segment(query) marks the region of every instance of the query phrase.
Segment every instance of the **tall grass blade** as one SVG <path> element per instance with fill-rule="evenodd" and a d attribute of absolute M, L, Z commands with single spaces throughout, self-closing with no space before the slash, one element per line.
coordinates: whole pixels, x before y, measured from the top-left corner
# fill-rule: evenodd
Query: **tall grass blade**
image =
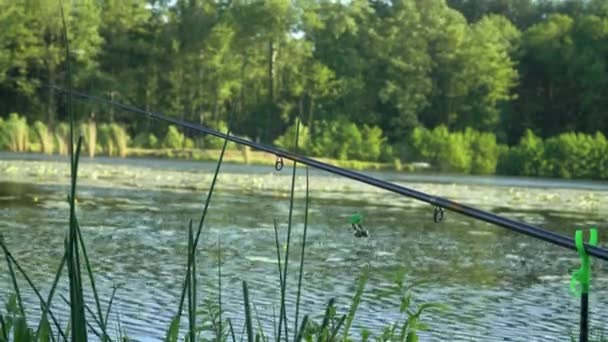
<path fill-rule="evenodd" d="M 22 316 L 17 316 L 15 320 L 13 327 L 14 342 L 29 341 L 33 341 L 33 331 L 27 325 L 26 319 Z"/>
<path fill-rule="evenodd" d="M 327 304 L 327 308 L 325 308 L 325 314 L 323 317 L 323 322 L 321 323 L 321 327 L 320 332 L 324 331 L 329 325 L 329 320 L 331 317 L 331 312 L 334 306 L 334 304 L 336 300 L 335 298 L 331 298 Z"/>
<path fill-rule="evenodd" d="M 302 321 L 301 325 L 298 330 L 295 338 L 294 341 L 297 342 L 301 341 L 305 330 L 308 322 L 308 315 L 305 315 Z"/>
<path fill-rule="evenodd" d="M 273 335 L 276 341 L 277 340 L 278 342 L 277 335 L 277 331 L 276 316 L 275 307 L 273 304 L 273 310 L 272 314 L 273 320 L 272 322 L 273 326 Z"/>
<path fill-rule="evenodd" d="M 228 323 L 230 332 L 232 339 L 233 342 L 236 342 L 236 337 L 234 331 L 233 325 L 231 320 L 229 319 L 228 318 Z"/>
<path fill-rule="evenodd" d="M 93 318 L 95 322 L 99 325 L 101 325 L 100 324 L 99 320 L 95 314 L 86 303 L 84 305 L 86 310 Z M 87 320 L 86 324 L 89 330 L 93 332 L 99 339 L 100 340 L 102 340 L 102 336 Z M 70 305 L 69 301 L 63 295 L 59 295 L 67 305 Z M 112 341 L 108 339 L 108 341 L 110 341 L 111 342 Z"/>
<path fill-rule="evenodd" d="M 98 326 L 102 326 L 100 325 L 102 324 L 100 320 L 96 315 L 85 302 L 85 308 L 88 313 L 93 319 Z M 100 338 L 100 340 L 102 340 L 107 337 L 102 337 L 100 333 L 99 334 L 90 323 L 90 322 L 87 321 L 87 325 L 89 328 L 89 330 L 93 331 L 96 336 Z M 109 342 L 109 337 L 108 340 Z"/>
<path fill-rule="evenodd" d="M 225 152 L 228 141 L 229 140 L 225 138 L 222 148 L 210 187 L 201 216 L 195 239 L 194 240 L 194 250 L 196 250 L 202 229 L 215 186 Z M 183 285 L 177 312 L 174 318 L 168 333 L 167 336 L 168 341 L 176 341 L 168 338 L 174 336 L 176 329 L 178 329 L 186 293 L 187 287 L 190 282 L 190 265 L 187 266 L 186 278 Z M 227 136 L 230 134 L 230 130 L 225 135 Z"/>
<path fill-rule="evenodd" d="M 8 341 L 8 333 L 7 324 L 2 314 L 0 312 L 0 326 L 2 334 L 3 341 Z"/>
<path fill-rule="evenodd" d="M 102 341 L 107 341 L 105 340 L 110 338 L 107 332 L 105 321 L 106 322 L 108 318 L 104 318 L 98 294 L 95 283 L 95 279 L 94 274 L 91 267 L 85 245 L 83 239 L 79 223 L 77 217 L 75 217 L 75 222 L 77 235 L 81 246 L 87 272 L 94 298 L 99 319 L 98 325 L 102 331 L 103 335 Z"/>
<path fill-rule="evenodd" d="M 68 242 L 68 250 L 67 257 L 70 288 L 70 305 L 72 333 L 72 340 L 80 342 L 84 342 L 88 341 L 86 319 L 84 311 L 84 299 L 80 271 L 79 250 L 77 236 L 77 230 L 75 210 L 75 203 L 76 185 L 79 155 L 82 142 L 82 136 L 78 140 L 76 152 L 74 150 L 74 116 L 72 98 L 72 76 L 69 39 L 66 21 L 62 4 L 60 0 L 59 4 L 65 45 L 65 53 L 67 69 L 68 95 L 68 111 L 70 122 L 70 139 L 69 146 L 71 165 L 71 195 L 69 196 L 70 208 L 70 230 Z"/>
<path fill-rule="evenodd" d="M 74 341 L 81 341 L 85 342 L 88 340 L 86 319 L 85 312 L 79 252 L 78 230 L 75 209 L 75 201 L 76 183 L 79 157 L 82 141 L 79 137 L 77 146 L 72 177 L 72 187 L 71 196 L 69 196 L 70 208 L 70 230 L 68 240 L 68 247 L 67 256 L 68 270 L 70 289 L 70 302 L 72 337 Z"/>
<path fill-rule="evenodd" d="M 299 313 L 301 292 L 303 272 L 304 267 L 305 253 L 306 242 L 307 232 L 308 212 L 309 202 L 309 170 L 307 166 L 306 171 L 306 185 L 305 208 L 304 226 L 302 246 L 301 250 L 300 261 L 299 276 L 297 288 L 295 316 L 295 321 L 294 326 L 296 330 L 294 332 L 294 340 L 296 337 L 299 320 Z"/>
<path fill-rule="evenodd" d="M 124 337 L 123 331 L 121 323 L 120 313 L 118 312 L 117 311 L 116 318 L 117 324 L 119 337 L 117 338 L 121 341 L 123 341 L 123 337 Z"/>
<path fill-rule="evenodd" d="M 292 171 L 292 177 L 290 193 L 290 203 L 288 221 L 288 226 L 286 246 L 284 267 L 283 274 L 283 284 L 281 288 L 281 306 L 279 318 L 278 339 L 280 342 L 282 323 L 284 321 L 286 334 L 285 339 L 288 342 L 289 338 L 287 324 L 288 323 L 286 318 L 280 319 L 286 316 L 285 297 L 285 291 L 287 284 L 289 254 L 293 212 L 293 206 L 295 186 L 297 163 L 298 162 L 294 161 Z M 295 149 L 294 153 L 297 153 L 299 136 L 300 122 L 298 118 L 296 128 L 295 145 Z"/>
<path fill-rule="evenodd" d="M 243 285 L 244 305 L 245 314 L 246 322 L 245 321 L 246 325 L 247 336 L 248 342 L 253 342 L 254 338 L 252 325 L 252 321 L 248 289 L 247 282 L 243 280 L 242 287 Z"/>
<path fill-rule="evenodd" d="M 3 237 L 0 236 L 0 245 L 4 251 L 5 257 L 9 271 L 9 272 L 17 300 L 18 308 L 21 315 L 25 318 L 25 312 L 22 300 L 20 289 L 17 280 L 15 272 L 7 249 L 4 244 Z"/>
<path fill-rule="evenodd" d="M 48 307 L 48 305 L 31 279 L 17 261 L 8 250 L 5 244 L 0 240 L 0 247 L 2 248 L 7 260 L 9 263 L 9 270 L 13 279 L 14 286 L 17 286 L 16 275 L 12 266 L 14 264 L 18 271 L 19 271 L 38 298 L 41 306 L 43 310 L 48 310 L 49 314 L 57 328 L 60 329 L 58 322 Z M 24 310 L 23 303 L 19 302 L 19 306 L 20 312 L 25 320 L 26 317 Z M 17 287 L 16 290 L 17 294 L 19 292 Z M 16 296 L 20 300 L 20 295 Z"/>
<path fill-rule="evenodd" d="M 72 77 L 71 63 L 70 54 L 70 47 L 68 35 L 68 31 L 64 13 L 63 5 L 62 0 L 59 0 L 59 8 L 61 16 L 62 29 L 63 37 L 65 45 L 65 54 L 67 71 L 66 75 L 68 86 L 67 84 L 68 90 L 67 109 L 70 123 L 69 136 L 70 136 L 69 149 L 72 172 L 73 172 L 75 167 L 74 142 L 74 118 L 73 105 L 72 88 L 73 90 Z"/>
<path fill-rule="evenodd" d="M 223 332 L 222 323 L 222 286 L 221 277 L 222 279 L 221 271 L 222 257 L 222 253 L 221 236 L 222 235 L 218 234 L 218 293 L 219 315 L 219 319 L 218 323 L 219 327 L 218 329 L 219 333 L 217 337 L 217 342 L 222 342 L 224 334 Z"/>
<path fill-rule="evenodd" d="M 342 315 L 340 319 L 336 325 L 333 329 L 329 341 L 334 341 L 335 338 L 340 329 L 346 318 L 346 315 Z M 346 336 L 345 339 L 346 341 Z"/>
<path fill-rule="evenodd" d="M 189 228 L 188 251 L 190 257 L 189 264 L 191 269 L 190 282 L 188 286 L 188 292 L 189 296 L 188 301 L 189 323 L 189 337 L 191 342 L 195 342 L 196 326 L 196 259 L 196 252 L 194 248 L 194 237 L 192 224 L 192 220 L 190 220 Z"/>
<path fill-rule="evenodd" d="M 37 330 L 37 334 L 38 336 L 43 325 L 48 325 L 48 321 L 47 316 L 49 312 L 56 289 L 64 267 L 66 262 L 66 253 L 64 253 L 60 262 L 58 269 L 55 274 L 55 277 L 48 295 L 46 300 L 47 306 L 43 310 L 39 326 Z M 58 333 L 62 334 L 63 333 L 60 327 L 58 327 Z M 65 341 L 65 335 L 64 338 Z"/>
<path fill-rule="evenodd" d="M 165 342 L 177 342 L 178 338 L 180 320 L 178 316 L 177 316 L 172 319 L 172 320 L 170 324 L 169 329 L 165 338 Z"/>
<path fill-rule="evenodd" d="M 276 218 L 274 218 L 273 222 L 274 226 L 275 238 L 275 243 L 277 254 L 277 261 L 280 280 L 280 285 L 282 290 L 283 282 L 283 274 L 280 251 L 281 250 L 280 245 L 278 234 L 278 228 Z"/>
<path fill-rule="evenodd" d="M 285 285 L 283 281 L 283 274 L 281 258 L 280 249 L 281 251 L 278 235 L 278 228 L 276 218 L 273 220 L 275 236 L 275 241 L 277 256 L 278 274 L 279 272 L 280 288 L 282 294 L 283 292 L 283 286 Z M 276 330 L 276 326 L 274 329 L 274 335 L 278 342 L 280 340 L 280 336 L 278 336 Z M 279 321 L 284 320 L 282 319 L 286 320 L 286 312 L 284 311 L 282 316 L 279 319 Z"/>
<path fill-rule="evenodd" d="M 347 316 L 344 333 L 344 337 L 343 341 L 346 342 L 348 337 L 348 334 L 355 316 L 356 312 L 361 301 L 362 296 L 367 282 L 369 277 L 369 268 L 367 268 L 360 277 L 358 283 L 358 285 Z"/>
<path fill-rule="evenodd" d="M 253 306 L 256 318 L 256 321 L 258 325 L 258 330 L 260 331 L 261 335 L 260 334 L 262 341 L 266 341 L 266 338 L 264 332 L 259 315 L 259 313 L 255 304 L 254 302 L 253 305 Z"/>
<path fill-rule="evenodd" d="M 116 286 L 114 286 L 111 294 L 106 312 L 104 324 L 107 328 L 108 320 L 109 316 L 111 312 L 111 310 L 113 303 L 118 287 Z"/>

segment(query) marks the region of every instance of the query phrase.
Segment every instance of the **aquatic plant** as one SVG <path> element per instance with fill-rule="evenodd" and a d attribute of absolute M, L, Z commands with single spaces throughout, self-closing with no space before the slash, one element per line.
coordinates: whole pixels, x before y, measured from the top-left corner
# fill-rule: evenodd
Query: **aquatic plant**
<path fill-rule="evenodd" d="M 101 151 L 107 155 L 111 156 L 115 155 L 116 146 L 112 134 L 111 130 L 110 125 L 106 124 L 99 125 L 99 138 L 101 146 Z"/>
<path fill-rule="evenodd" d="M 0 134 L 1 138 L 0 139 L 8 148 L 11 152 L 23 152 L 27 151 L 29 141 L 28 136 L 28 126 L 25 118 L 16 113 L 10 113 L 8 120 L 4 121 L 0 127 L 1 129 Z"/>
<path fill-rule="evenodd" d="M 55 141 L 55 146 L 57 146 L 57 152 L 61 155 L 65 155 L 68 153 L 69 131 L 69 125 L 65 123 L 59 123 L 55 128 L 55 135 L 54 133 Z"/>
<path fill-rule="evenodd" d="M 54 140 L 48 129 L 46 125 L 40 121 L 36 121 L 33 125 L 33 130 L 39 143 L 41 147 L 41 152 L 48 154 L 52 154 L 54 149 Z"/>
<path fill-rule="evenodd" d="M 116 147 L 116 152 L 119 157 L 123 158 L 127 156 L 128 150 L 128 145 L 130 138 L 125 129 L 125 128 L 115 123 L 111 123 L 109 127 L 112 141 L 114 146 Z"/>
<path fill-rule="evenodd" d="M 95 121 L 92 116 L 88 121 L 81 124 L 80 129 L 81 135 L 83 135 L 84 142 L 87 147 L 87 152 L 88 156 L 92 158 L 95 156 L 97 149 L 97 126 Z"/>

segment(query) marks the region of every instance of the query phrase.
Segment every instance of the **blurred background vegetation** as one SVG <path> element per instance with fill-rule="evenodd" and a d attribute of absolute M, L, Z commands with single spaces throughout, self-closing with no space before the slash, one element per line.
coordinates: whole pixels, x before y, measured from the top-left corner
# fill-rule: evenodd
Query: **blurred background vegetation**
<path fill-rule="evenodd" d="M 229 123 L 234 134 L 290 149 L 298 116 L 302 121 L 301 151 L 315 157 L 388 163 L 399 169 L 402 162 L 424 161 L 443 172 L 608 179 L 608 20 L 608 0 L 468 0 L 332 1 L 324 0 L 212 1 L 192 0 L 79 0 L 66 3 L 76 89 L 199 123 L 225 132 Z M 66 101 L 47 85 L 66 86 L 66 63 L 57 0 L 18 1 L 0 0 L 0 149 L 21 152 L 67 153 Z M 85 155 L 126 156 L 131 149 L 217 150 L 222 142 L 124 115 L 109 107 L 76 102 L 77 116 L 85 142 Z"/>

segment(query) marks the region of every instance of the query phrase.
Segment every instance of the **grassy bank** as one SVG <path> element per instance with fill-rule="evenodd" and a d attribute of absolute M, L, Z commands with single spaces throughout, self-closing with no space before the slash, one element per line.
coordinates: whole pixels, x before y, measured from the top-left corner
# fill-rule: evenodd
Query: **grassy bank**
<path fill-rule="evenodd" d="M 355 125 L 329 125 L 320 137 L 313 137 L 304 125 L 300 131 L 303 143 L 298 152 L 347 169 L 364 170 L 428 171 L 461 174 L 506 175 L 559 178 L 608 180 L 608 139 L 599 132 L 593 135 L 569 132 L 544 139 L 537 136 L 531 131 L 527 131 L 517 145 L 511 146 L 501 144 L 494 133 L 466 129 L 462 131 L 450 131 L 444 126 L 438 126 L 431 130 L 418 127 L 397 143 L 390 145 L 377 129 L 363 126 L 361 133 Z M 124 125 L 117 123 L 107 123 L 99 124 L 92 120 L 80 122 L 75 131 L 83 136 L 83 154 L 92 157 L 99 155 L 122 157 L 132 156 L 137 157 L 178 158 L 193 160 L 217 160 L 222 143 L 221 139 L 210 136 L 187 136 L 174 126 L 169 126 L 163 135 L 141 132 L 132 138 Z M 0 119 L 0 149 L 16 152 L 34 152 L 50 154 L 67 154 L 69 125 L 60 122 L 51 128 L 39 121 L 29 125 L 24 117 L 14 113 L 6 120 Z M 228 162 L 249 164 L 275 165 L 274 156 L 229 143 L 226 157 Z M 295 129 L 290 126 L 285 133 L 273 142 L 275 146 L 292 152 Z M 214 128 L 222 132 L 227 131 L 224 124 Z"/>
<path fill-rule="evenodd" d="M 181 159 L 203 161 L 216 161 L 221 153 L 221 150 L 214 149 L 210 150 L 193 149 L 156 149 L 134 148 L 128 148 L 127 153 L 127 157 Z M 384 170 L 407 171 L 416 171 L 423 170 L 424 167 L 412 164 L 371 162 L 352 160 L 340 160 L 328 158 L 315 158 L 315 159 L 337 166 L 357 170 Z M 264 152 L 248 150 L 241 150 L 234 149 L 225 151 L 224 161 L 232 163 L 259 165 L 275 165 L 277 159 L 275 155 Z"/>

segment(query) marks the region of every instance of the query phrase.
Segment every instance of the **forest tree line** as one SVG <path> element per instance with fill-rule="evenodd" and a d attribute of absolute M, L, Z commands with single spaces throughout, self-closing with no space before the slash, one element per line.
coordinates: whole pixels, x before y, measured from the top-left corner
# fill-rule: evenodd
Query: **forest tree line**
<path fill-rule="evenodd" d="M 435 140 L 475 132 L 478 136 L 491 137 L 497 147 L 495 158 L 516 159 L 513 154 L 499 153 L 537 139 L 560 142 L 559 136 L 587 137 L 603 147 L 608 126 L 608 0 L 409 0 L 389 1 L 269 0 L 265 1 L 155 0 L 80 0 L 64 2 L 71 52 L 70 61 L 74 86 L 79 90 L 222 129 L 229 124 L 234 134 L 285 147 L 296 118 L 301 118 L 307 137 L 306 153 L 319 156 L 373 160 L 420 159 L 441 164 L 436 155 L 428 156 L 416 142 L 422 132 L 436 132 Z M 45 85 L 65 86 L 67 66 L 60 14 L 57 0 L 16 1 L 0 0 L 0 115 L 6 123 L 11 113 L 19 113 L 31 124 L 39 120 L 53 133 L 66 118 L 66 99 Z M 98 125 L 119 126 L 138 144 L 151 146 L 150 141 L 160 141 L 170 133 L 167 127 L 121 113 L 111 107 L 76 102 L 77 116 L 84 123 L 94 120 Z M 479 153 L 473 140 L 466 142 L 469 165 L 463 168 L 450 164 L 446 171 L 477 172 L 472 160 L 495 152 Z M 594 162 L 608 170 L 606 159 Z M 603 178 L 598 170 L 591 178 Z"/>

